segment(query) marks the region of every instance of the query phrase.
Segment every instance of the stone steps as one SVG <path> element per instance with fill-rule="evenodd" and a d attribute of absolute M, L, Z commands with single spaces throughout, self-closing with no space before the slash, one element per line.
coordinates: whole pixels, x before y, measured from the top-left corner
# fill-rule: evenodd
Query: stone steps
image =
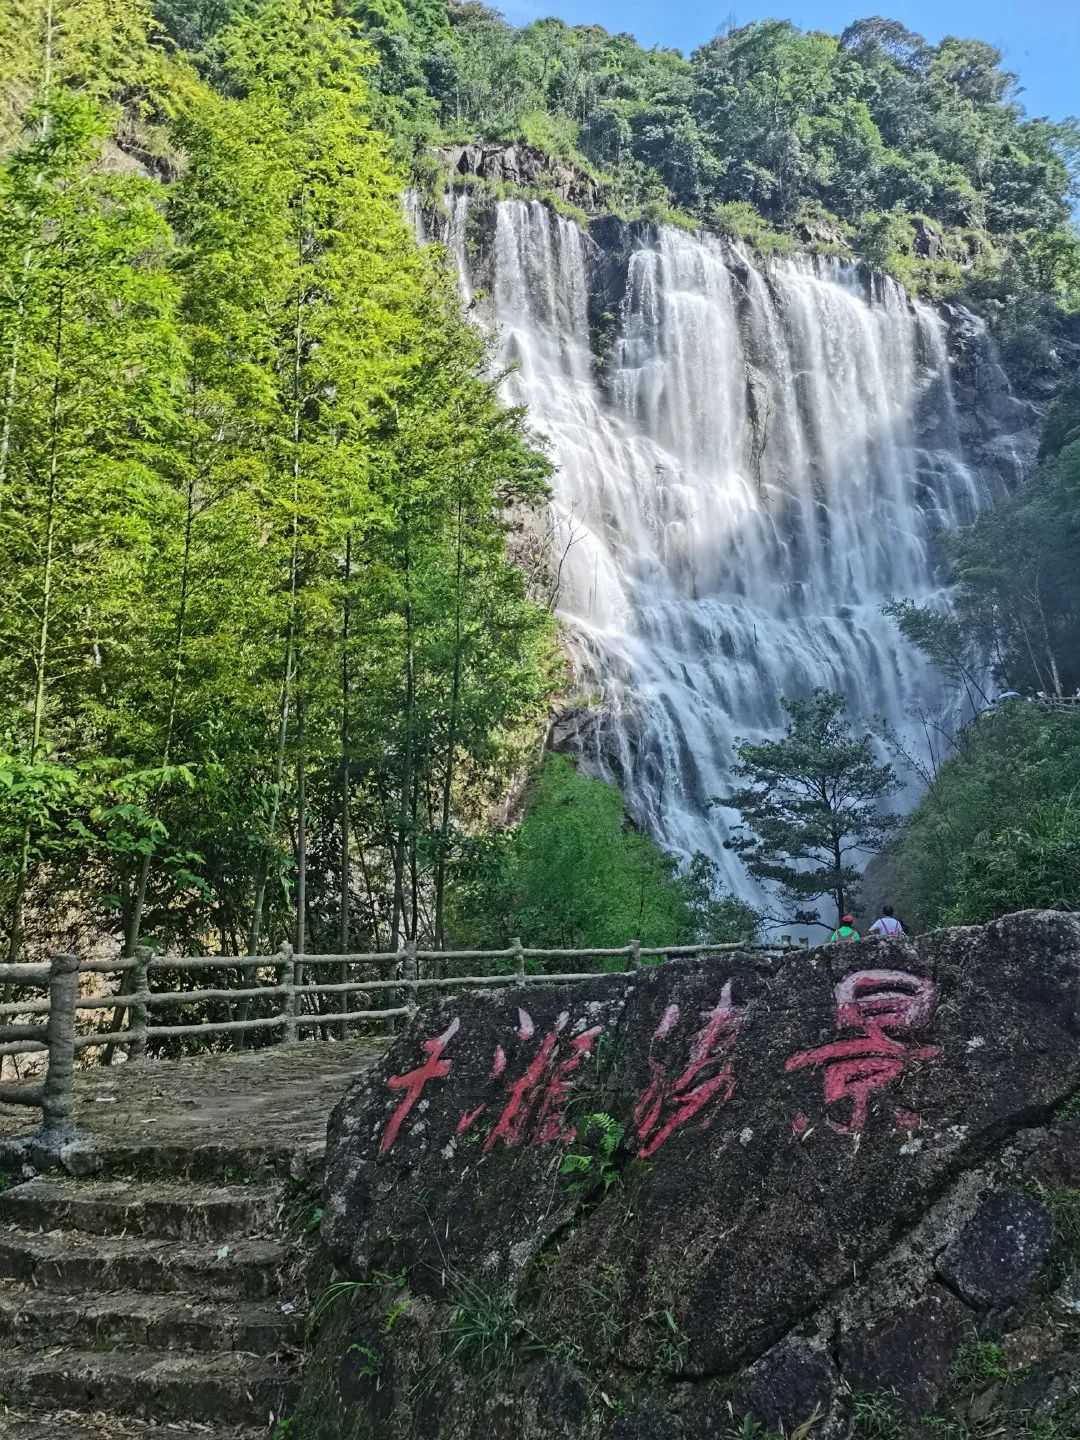
<path fill-rule="evenodd" d="M 277 1291 L 286 1251 L 278 1240 L 247 1238 L 215 1247 L 132 1236 L 102 1236 L 59 1230 L 34 1235 L 14 1227 L 0 1231 L 0 1277 L 28 1282 L 38 1287 L 75 1292 L 139 1291 L 153 1293 L 181 1292 L 207 1298 L 239 1297 L 261 1300 Z"/>
<path fill-rule="evenodd" d="M 68 1411 L 38 1412 L 36 1419 L 6 1408 L 0 1408 L 0 1435 L 5 1440 L 186 1440 L 248 1440 L 265 1440 L 266 1428 L 208 1426 L 201 1423 L 167 1422 L 161 1425 L 133 1417 L 118 1418 L 102 1413 L 93 1414 Z"/>
<path fill-rule="evenodd" d="M 197 1146 L 170 1170 L 167 1146 L 139 1150 L 126 1175 L 115 1147 L 91 1179 L 37 1177 L 0 1193 L 0 1435 L 6 1440 L 111 1440 L 121 1436 L 253 1440 L 289 1411 L 297 1382 L 304 1304 L 282 1223 L 286 1191 L 277 1151 L 252 1152 L 250 1170 L 240 1167 L 236 1147 Z"/>
<path fill-rule="evenodd" d="M 187 1182 L 140 1182 L 125 1180 L 60 1180 L 40 1178 L 0 1194 L 0 1221 L 42 1230 L 73 1229 L 96 1235 L 131 1235 L 151 1238 L 206 1242 L 262 1235 L 272 1228 L 283 1200 L 281 1184 L 237 1184 L 200 1189 Z"/>
<path fill-rule="evenodd" d="M 216 1141 L 178 1142 L 139 1139 L 126 1144 L 123 1140 L 111 1139 L 94 1153 L 94 1175 L 103 1178 L 120 1178 L 154 1182 L 163 1176 L 172 1181 L 191 1181 L 210 1186 L 232 1185 L 246 1179 L 249 1183 L 286 1180 L 290 1175 L 310 1173 L 321 1164 L 322 1146 L 222 1143 Z"/>
<path fill-rule="evenodd" d="M 52 1291 L 10 1286 L 0 1290 L 0 1342 L 25 1347 L 64 1345 L 76 1349 L 100 1349 L 136 1345 L 159 1350 L 174 1348 L 197 1352 L 245 1351 L 263 1356 L 299 1341 L 301 1322 L 297 1311 L 283 1313 L 280 1301 L 216 1302 L 180 1294 L 108 1293 L 98 1296 L 72 1295 Z"/>
<path fill-rule="evenodd" d="M 177 1420 L 253 1426 L 259 1420 L 268 1426 L 293 1388 L 293 1380 L 275 1360 L 242 1352 L 214 1354 L 124 1348 L 105 1351 L 7 1348 L 0 1357 L 0 1391 L 9 1402 L 92 1411 L 107 1406 L 111 1414 L 151 1418 L 159 1423 Z"/>

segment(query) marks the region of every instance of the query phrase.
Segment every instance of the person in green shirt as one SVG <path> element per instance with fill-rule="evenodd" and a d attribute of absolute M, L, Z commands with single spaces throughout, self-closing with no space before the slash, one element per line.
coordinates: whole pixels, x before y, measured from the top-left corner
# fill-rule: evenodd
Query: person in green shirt
<path fill-rule="evenodd" d="M 854 928 L 854 919 L 852 915 L 847 914 L 842 917 L 840 926 L 832 933 L 830 943 L 850 943 L 860 940 L 860 936 Z"/>

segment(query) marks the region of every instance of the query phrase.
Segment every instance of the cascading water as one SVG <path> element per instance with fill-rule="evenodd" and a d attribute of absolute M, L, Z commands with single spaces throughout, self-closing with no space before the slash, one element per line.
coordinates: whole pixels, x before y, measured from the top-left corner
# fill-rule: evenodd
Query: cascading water
<path fill-rule="evenodd" d="M 509 201 L 497 206 L 489 303 L 506 359 L 518 364 L 507 383 L 512 400 L 528 405 L 534 428 L 550 437 L 554 461 L 555 562 L 561 575 L 560 604 L 582 689 L 599 696 L 578 739 L 593 769 L 620 783 L 635 819 L 684 857 L 702 850 L 719 864 L 730 888 L 753 899 L 756 888 L 722 842 L 736 817 L 711 803 L 730 789 L 737 741 L 775 735 L 784 727 L 780 699 L 822 686 L 845 692 L 856 714 L 882 716 L 903 733 L 912 707 L 944 703 L 932 674 L 879 610 L 886 597 L 928 598 L 941 592 L 932 549 L 936 530 L 966 521 L 1001 488 L 1000 474 L 970 464 L 961 441 L 943 318 L 890 281 L 841 262 L 810 257 L 775 262 L 764 272 L 728 245 L 667 229 L 632 239 L 622 303 L 608 327 L 607 358 L 599 365 L 589 324 L 593 243 L 580 227 L 540 204 Z M 467 201 L 459 197 L 450 236 L 468 296 L 474 290 L 464 239 Z"/>

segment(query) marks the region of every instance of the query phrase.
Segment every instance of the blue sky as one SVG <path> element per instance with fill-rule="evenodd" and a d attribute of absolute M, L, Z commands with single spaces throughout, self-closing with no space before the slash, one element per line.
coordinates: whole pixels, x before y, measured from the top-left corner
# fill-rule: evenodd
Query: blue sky
<path fill-rule="evenodd" d="M 1029 113 L 1057 119 L 1080 114 L 1080 0 L 914 0 L 765 0 L 572 0 L 492 0 L 508 19 L 518 24 L 553 14 L 571 23 L 598 23 L 613 31 L 631 31 L 643 45 L 675 46 L 687 52 L 710 38 L 730 17 L 740 24 L 762 18 L 787 18 L 804 28 L 839 33 L 851 20 L 880 13 L 898 20 L 935 42 L 947 34 L 987 40 L 1004 52 L 1007 67 L 1019 75 L 1024 91 L 1022 99 Z"/>

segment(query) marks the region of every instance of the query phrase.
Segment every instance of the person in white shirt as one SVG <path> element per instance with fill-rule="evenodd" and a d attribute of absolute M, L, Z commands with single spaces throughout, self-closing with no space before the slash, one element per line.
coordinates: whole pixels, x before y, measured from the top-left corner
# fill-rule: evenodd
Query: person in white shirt
<path fill-rule="evenodd" d="M 871 934 L 889 937 L 901 936 L 904 932 L 903 924 L 895 917 L 892 907 L 886 905 L 882 907 L 881 917 L 874 922 L 870 929 Z"/>

